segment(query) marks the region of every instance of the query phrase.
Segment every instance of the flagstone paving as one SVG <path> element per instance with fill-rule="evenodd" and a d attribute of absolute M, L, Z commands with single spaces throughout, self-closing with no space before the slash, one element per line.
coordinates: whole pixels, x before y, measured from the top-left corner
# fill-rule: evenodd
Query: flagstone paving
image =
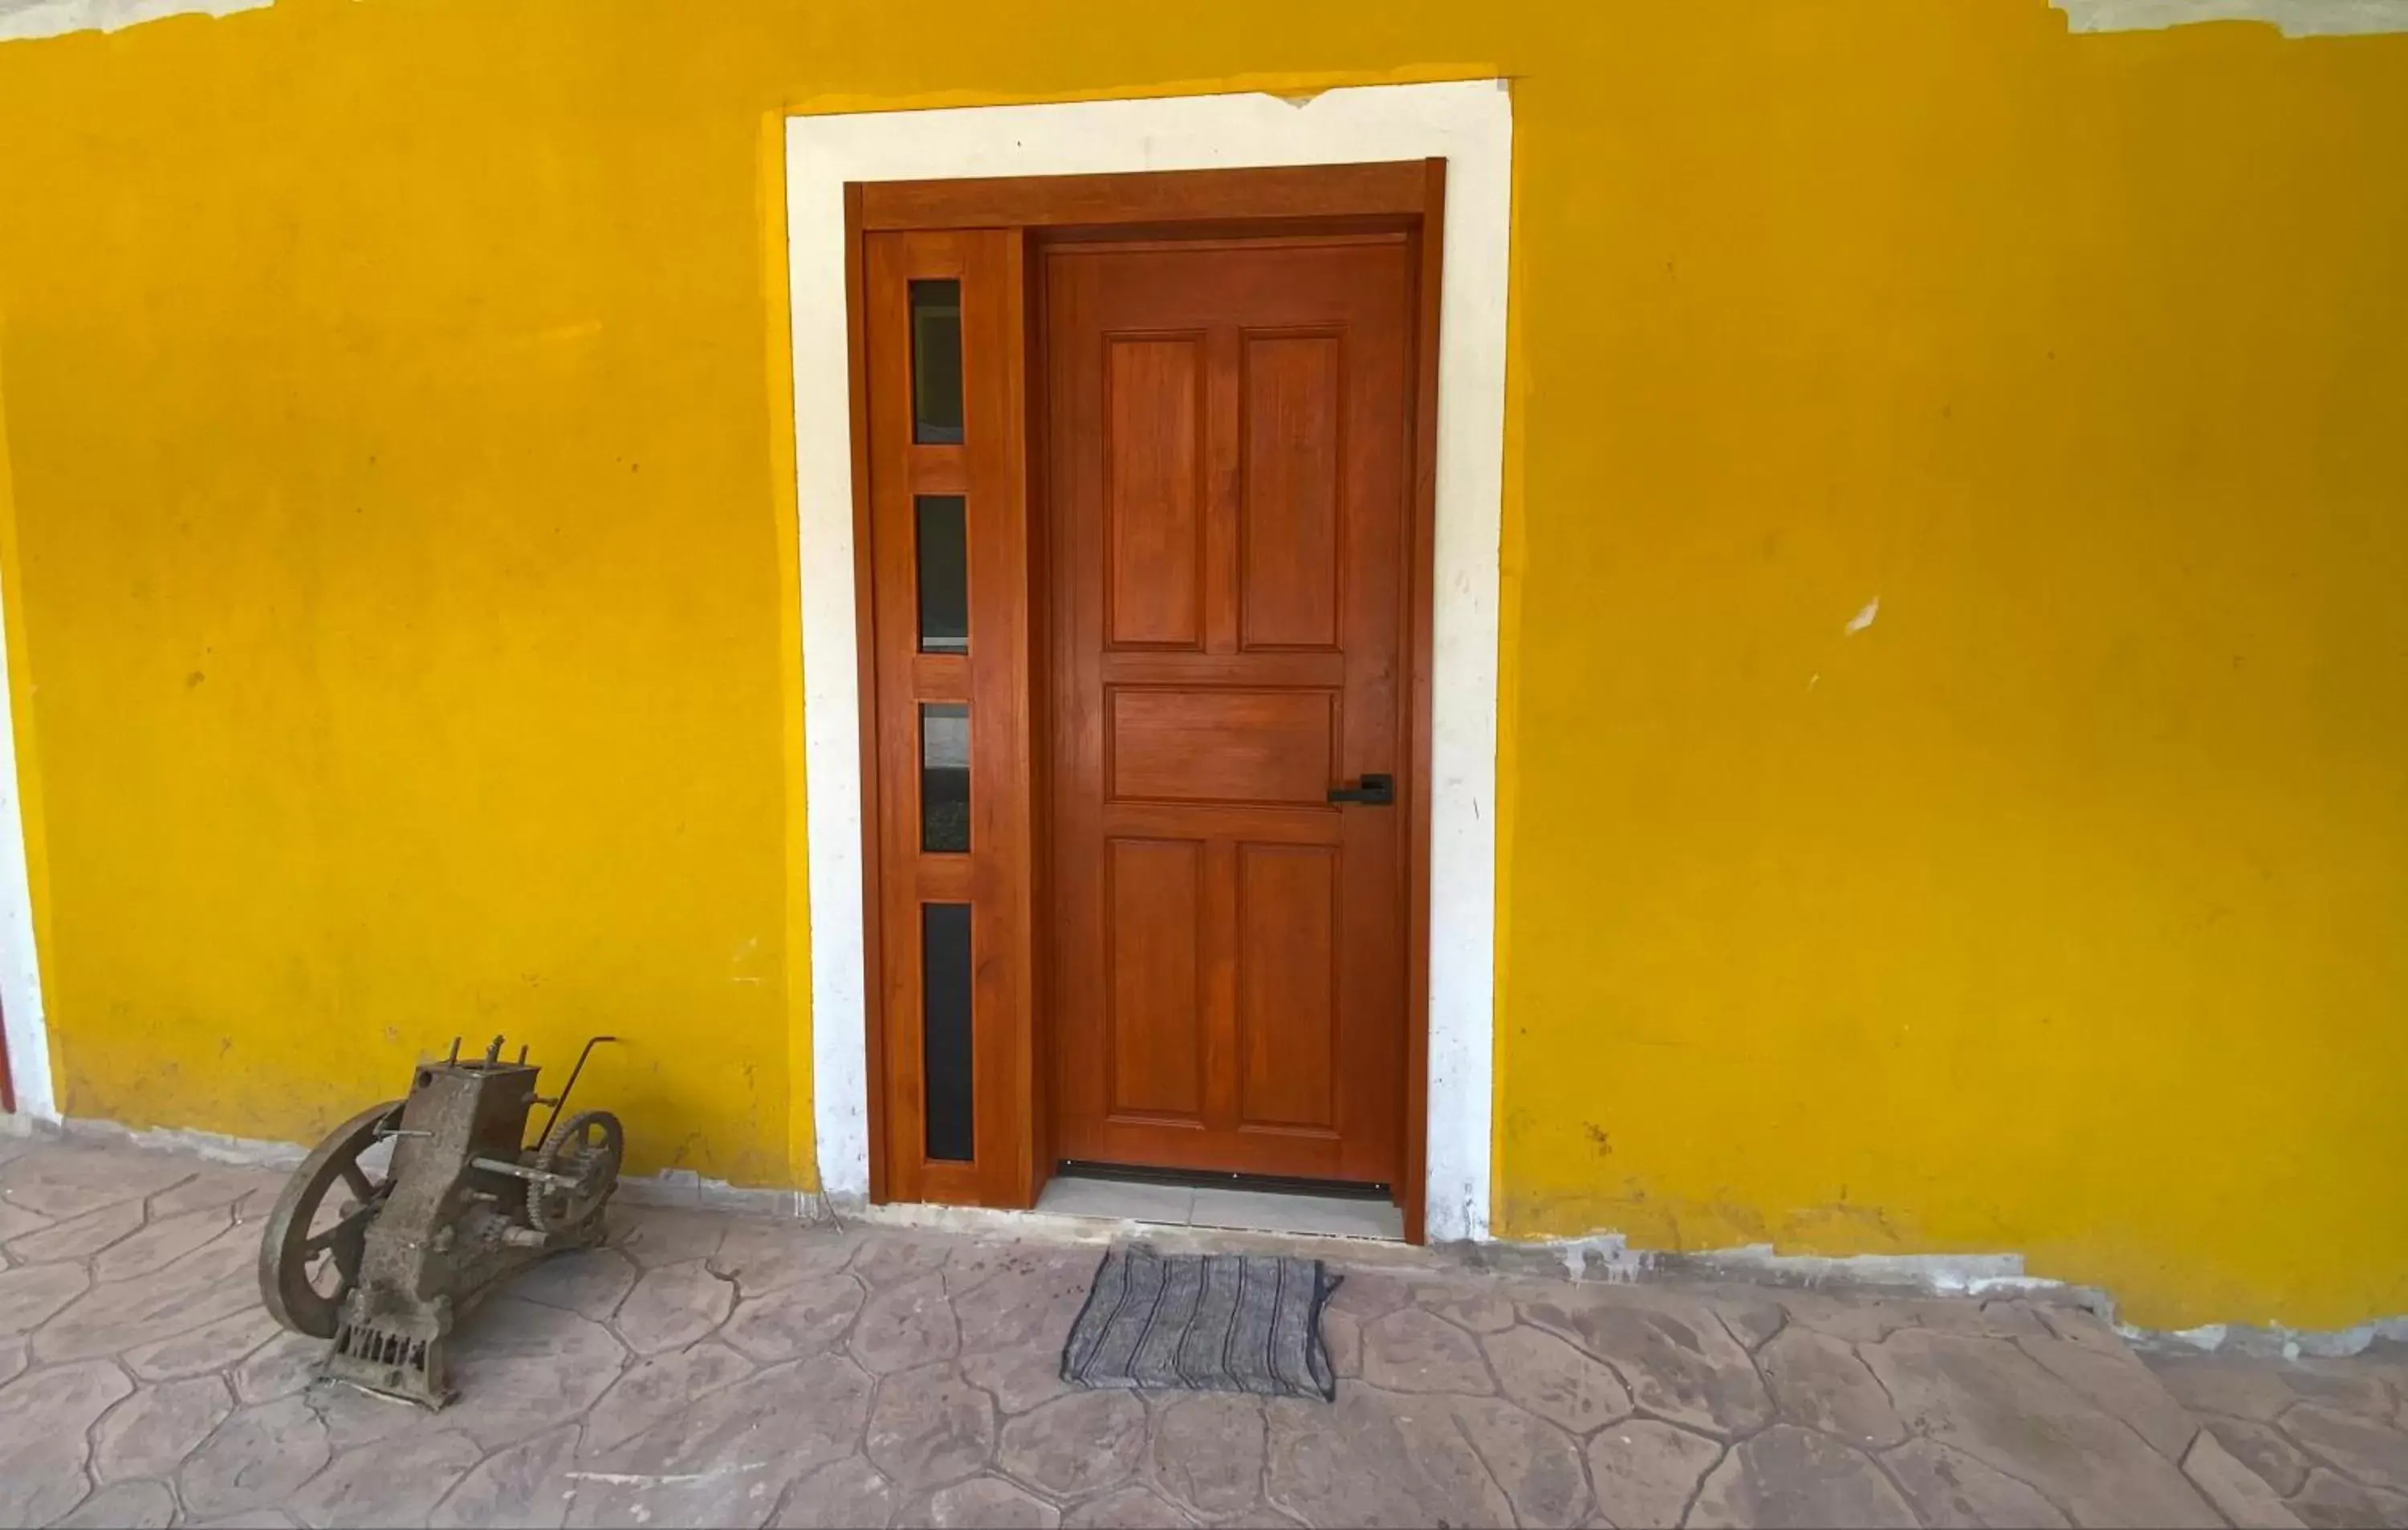
<path fill-rule="evenodd" d="M 614 1208 L 610 1246 L 538 1265 L 470 1318 L 453 1351 L 462 1400 L 437 1414 L 310 1380 L 317 1345 L 280 1331 L 259 1308 L 251 1266 L 280 1177 L 131 1147 L 0 1137 L 0 1524 L 508 1525 L 2329 1525 L 2408 1523 L 2408 1360 L 2388 1351 L 2348 1362 L 2140 1356 L 2078 1306 L 2047 1300 L 1934 1300 L 1754 1287 L 1584 1282 L 1476 1270 L 1443 1253 L 1343 1247 L 1326 1325 L 1340 1383 L 1335 1403 L 1200 1394 L 1081 1393 L 1057 1380 L 1058 1351 L 1099 1252 L 1096 1244 L 788 1223 L 689 1210 Z"/>
<path fill-rule="evenodd" d="M 2210 1471 L 2251 1493 L 2276 1499 L 2302 1523 L 2315 1527 L 2408 1526 L 2408 1345 L 2380 1342 L 2349 1359 L 2302 1358 L 2286 1363 L 2229 1354 L 2150 1353 L 2148 1366 L 2172 1396 L 2204 1427 L 2195 1446 L 2194 1477 Z"/>

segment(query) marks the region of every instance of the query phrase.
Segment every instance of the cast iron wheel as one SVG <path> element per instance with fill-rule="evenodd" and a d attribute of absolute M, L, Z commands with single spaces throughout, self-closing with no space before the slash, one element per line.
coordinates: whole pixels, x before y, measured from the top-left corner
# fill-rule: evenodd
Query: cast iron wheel
<path fill-rule="evenodd" d="M 534 1167 L 540 1172 L 568 1176 L 575 1181 L 572 1187 L 559 1187 L 538 1180 L 529 1180 L 527 1196 L 528 1224 L 554 1237 L 572 1233 L 598 1210 L 615 1188 L 624 1150 L 624 1134 L 619 1119 L 608 1111 L 586 1111 L 575 1115 L 552 1129 L 538 1151 Z"/>
<path fill-rule="evenodd" d="M 258 1270 L 263 1299 L 269 1313 L 286 1328 L 313 1337 L 333 1338 L 341 1306 L 358 1278 L 366 1229 L 383 1205 L 391 1181 L 379 1180 L 358 1161 L 384 1132 L 398 1125 L 404 1102 L 394 1101 L 372 1107 L 340 1126 L 306 1157 L 281 1193 L 264 1234 Z M 320 1216 L 339 1185 L 349 1199 L 334 1207 L 331 1221 Z"/>

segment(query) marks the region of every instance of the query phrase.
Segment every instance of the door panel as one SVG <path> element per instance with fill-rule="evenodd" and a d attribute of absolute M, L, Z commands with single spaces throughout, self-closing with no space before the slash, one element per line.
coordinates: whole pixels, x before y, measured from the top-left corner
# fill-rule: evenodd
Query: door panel
<path fill-rule="evenodd" d="M 1343 353 L 1340 336 L 1248 336 L 1243 361 L 1245 446 L 1241 533 L 1240 636 L 1242 649 L 1332 647 L 1338 643 L 1340 493 L 1338 412 L 1326 406 L 1337 395 Z"/>
<path fill-rule="evenodd" d="M 1403 236 L 1248 243 L 1055 246 L 1046 256 L 1052 665 L 1056 1151 L 1065 1158 L 1397 1183 L 1402 1171 L 1405 822 L 1397 808 L 1329 803 L 1330 789 L 1411 767 L 1402 722 L 1414 248 Z"/>
<path fill-rule="evenodd" d="M 1204 1111 L 1204 1019 L 1197 946 L 1202 914 L 1204 847 L 1200 841 L 1123 838 L 1110 844 L 1106 918 L 1110 927 L 1111 1004 L 1107 1021 L 1111 1075 L 1111 1109 L 1113 1116 L 1200 1121 Z"/>
<path fill-rule="evenodd" d="M 1241 1062 L 1238 1113 L 1240 1129 L 1300 1129 L 1334 1135 L 1339 1123 L 1334 1094 L 1338 1037 L 1340 856 L 1336 849 L 1315 846 L 1242 844 L 1238 847 L 1238 1011 Z"/>
<path fill-rule="evenodd" d="M 1200 460 L 1203 336 L 1174 338 L 1114 338 L 1108 343 L 1105 384 L 1108 393 L 1110 615 L 1108 629 L 1114 646 L 1164 645 L 1200 648 L 1203 564 Z"/>
<path fill-rule="evenodd" d="M 1247 691 L 1113 686 L 1108 688 L 1110 777 L 1113 802 L 1137 800 L 1319 806 L 1325 803 L 1336 746 L 1337 695 L 1323 690 Z"/>

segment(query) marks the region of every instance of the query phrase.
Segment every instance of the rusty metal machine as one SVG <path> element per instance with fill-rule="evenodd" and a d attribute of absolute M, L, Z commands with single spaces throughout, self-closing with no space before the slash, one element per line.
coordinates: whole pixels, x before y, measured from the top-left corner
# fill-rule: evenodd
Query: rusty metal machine
<path fill-rule="evenodd" d="M 375 1106 L 345 1122 L 307 1156 L 283 1190 L 265 1228 L 259 1265 L 262 1295 L 270 1313 L 288 1329 L 331 1341 L 321 1374 L 437 1408 L 452 1399 L 446 1343 L 464 1312 L 508 1277 L 554 1251 L 594 1247 L 602 1239 L 604 1209 L 617 1184 L 624 1143 L 621 1122 L 607 1111 L 584 1111 L 562 1120 L 563 1108 L 594 1047 L 614 1037 L 589 1039 L 558 1096 L 538 1096 L 523 1046 L 514 1063 L 502 1060 L 499 1036 L 481 1059 L 461 1060 L 456 1038 L 445 1062 L 419 1065 L 406 1098 Z M 550 1106 L 544 1130 L 531 1146 L 525 1142 L 530 1110 Z"/>

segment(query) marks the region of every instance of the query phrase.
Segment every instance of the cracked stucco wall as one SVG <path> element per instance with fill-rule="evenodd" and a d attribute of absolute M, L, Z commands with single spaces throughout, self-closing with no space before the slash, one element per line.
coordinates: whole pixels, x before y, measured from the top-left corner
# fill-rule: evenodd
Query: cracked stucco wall
<path fill-rule="evenodd" d="M 2215 25 L 2092 35 L 2042 0 L 1870 0 L 1728 9 L 1413 0 L 1363 9 L 1213 0 L 1098 28 L 1093 7 L 936 4 L 905 28 L 869 1 L 283 0 L 241 16 L 0 46 L 0 357 L 14 508 L 7 557 L 19 749 L 41 767 L 41 958 L 67 1113 L 291 1141 L 393 1092 L 420 1050 L 502 1030 L 560 1059 L 590 1030 L 622 1035 L 579 1087 L 626 1115 L 636 1166 L 771 1186 L 809 1165 L 791 489 L 782 450 L 776 124 L 782 112 L 1507 75 L 1515 82 L 1515 252 L 1506 535 L 1496 1202 L 1504 1233 L 1821 1255 L 2018 1251 L 2033 1274 L 2106 1288 L 2145 1326 L 2261 1321 L 2328 1329 L 2408 1309 L 2407 1041 L 2407 738 L 2408 469 L 2392 402 L 2408 393 L 2408 38 Z"/>

